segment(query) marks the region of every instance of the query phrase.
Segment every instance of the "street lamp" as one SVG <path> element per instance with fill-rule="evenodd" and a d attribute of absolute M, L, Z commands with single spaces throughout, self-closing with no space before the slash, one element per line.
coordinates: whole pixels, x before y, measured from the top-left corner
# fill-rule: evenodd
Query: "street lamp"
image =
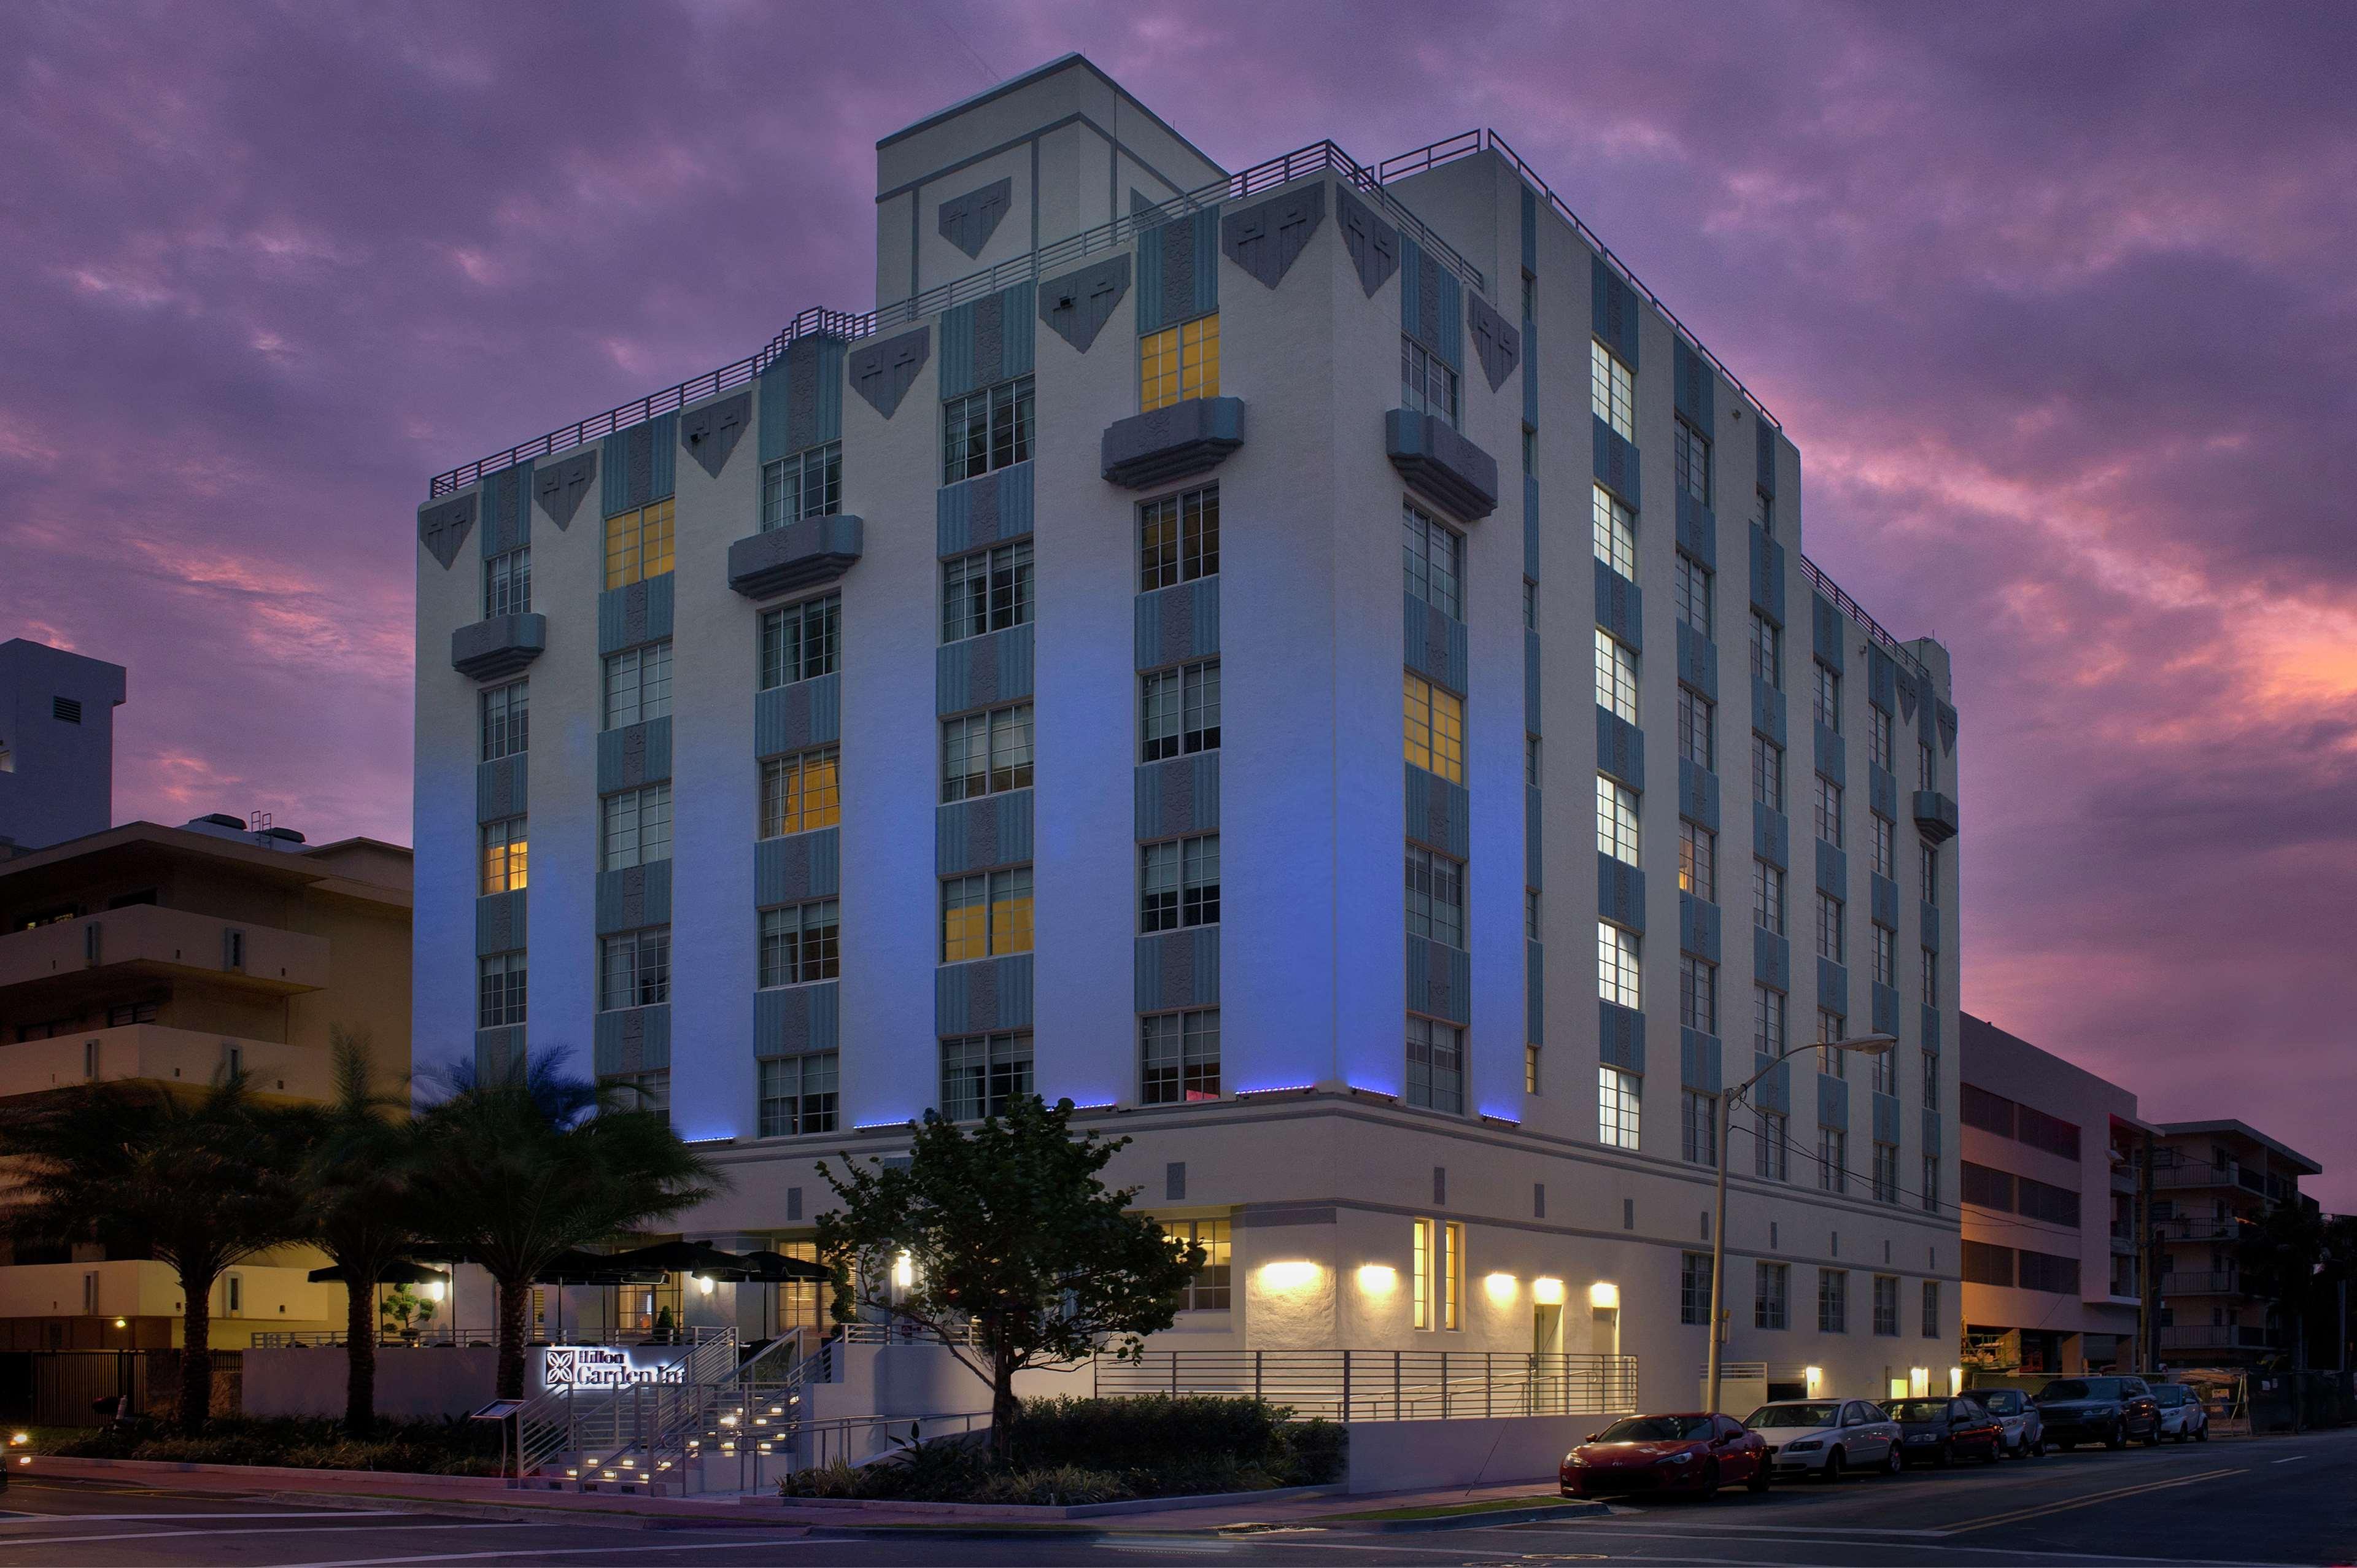
<path fill-rule="evenodd" d="M 1721 1391 L 1725 1245 L 1729 1127 L 1732 1105 L 1768 1074 L 1793 1056 L 1812 1049 L 1849 1052 L 1870 1056 L 1885 1054 L 1899 1043 L 1893 1035 L 1879 1033 L 1791 1047 L 1736 1088 L 1720 1095 L 1717 1112 L 1717 1173 L 1712 1235 L 1710 1309 L 1707 1328 L 1706 1412 L 1718 1412 Z"/>

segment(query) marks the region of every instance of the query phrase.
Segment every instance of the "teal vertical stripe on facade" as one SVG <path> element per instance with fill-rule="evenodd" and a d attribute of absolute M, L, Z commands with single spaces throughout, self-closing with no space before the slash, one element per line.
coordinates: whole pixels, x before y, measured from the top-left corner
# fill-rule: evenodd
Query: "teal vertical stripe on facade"
<path fill-rule="evenodd" d="M 1755 1106 L 1763 1111 L 1789 1114 L 1791 1107 L 1790 1091 L 1791 1067 L 1789 1062 L 1777 1062 L 1770 1056 L 1754 1053 L 1754 1071 L 1766 1074 L 1756 1084 L 1749 1097 Z"/>
<path fill-rule="evenodd" d="M 1525 940 L 1526 1016 L 1525 1023 L 1526 1042 L 1533 1045 L 1544 1045 L 1544 948 L 1542 942 Z"/>
<path fill-rule="evenodd" d="M 1445 360 L 1461 370 L 1463 365 L 1462 343 L 1464 309 L 1461 283 L 1454 273 L 1442 269 L 1437 274 L 1438 314 L 1436 347 Z"/>
<path fill-rule="evenodd" d="M 1426 339 L 1421 311 L 1421 273 L 1427 263 L 1418 243 L 1403 233 L 1399 241 L 1398 281 L 1400 289 L 1401 324 L 1403 332 L 1420 340 Z"/>
<path fill-rule="evenodd" d="M 975 360 L 976 312 L 982 302 L 974 301 L 952 307 L 942 314 L 937 338 L 939 392 L 943 400 L 964 395 L 976 388 Z"/>
<path fill-rule="evenodd" d="M 1645 1069 L 1644 1013 L 1599 999 L 1599 1059 L 1605 1065 L 1642 1075 Z"/>
<path fill-rule="evenodd" d="M 1718 1038 L 1689 1027 L 1681 1027 L 1681 1079 L 1683 1088 L 1711 1095 L 1719 1094 L 1722 1085 L 1722 1043 Z"/>
<path fill-rule="evenodd" d="M 1847 1131 L 1849 1126 L 1848 1105 L 1848 1085 L 1846 1079 L 1820 1072 L 1817 1076 L 1817 1120 L 1820 1127 Z"/>

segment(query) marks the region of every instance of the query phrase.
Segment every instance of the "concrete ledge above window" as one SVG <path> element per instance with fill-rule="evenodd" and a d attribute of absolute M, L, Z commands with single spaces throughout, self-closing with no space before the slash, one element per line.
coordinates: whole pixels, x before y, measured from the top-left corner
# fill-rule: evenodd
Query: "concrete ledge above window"
<path fill-rule="evenodd" d="M 1105 480 L 1130 489 L 1145 489 L 1208 471 L 1244 444 L 1244 403 L 1237 397 L 1190 398 L 1151 412 L 1116 421 L 1105 428 L 1101 442 L 1102 472 Z"/>
<path fill-rule="evenodd" d="M 1456 517 L 1470 521 L 1489 515 L 1497 506 L 1499 480 L 1497 460 L 1437 415 L 1396 408 L 1386 413 L 1387 456 L 1406 480 Z"/>
<path fill-rule="evenodd" d="M 762 599 L 836 581 L 861 557 L 864 546 L 864 521 L 856 515 L 834 514 L 803 519 L 733 542 L 728 552 L 728 586 L 749 598 Z"/>
<path fill-rule="evenodd" d="M 502 679 L 522 671 L 545 650 L 546 618 L 534 612 L 493 617 L 460 628 L 452 633 L 451 658 L 453 668 L 471 680 Z"/>
<path fill-rule="evenodd" d="M 1921 837 L 1931 843 L 1939 844 L 1956 835 L 1958 829 L 1958 806 L 1953 799 L 1938 791 L 1918 789 L 1913 796 L 1913 814 Z"/>

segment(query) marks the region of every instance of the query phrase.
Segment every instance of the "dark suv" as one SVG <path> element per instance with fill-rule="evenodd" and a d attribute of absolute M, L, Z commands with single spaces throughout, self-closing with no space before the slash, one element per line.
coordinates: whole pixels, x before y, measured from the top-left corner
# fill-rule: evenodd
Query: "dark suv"
<path fill-rule="evenodd" d="M 2066 1451 L 2084 1443 L 2100 1443 L 2111 1450 L 2124 1448 L 2132 1438 L 2157 1446 L 2162 1422 L 2158 1403 L 2144 1380 L 2131 1376 L 2094 1376 L 2052 1380 L 2035 1396 L 2047 1444 Z"/>

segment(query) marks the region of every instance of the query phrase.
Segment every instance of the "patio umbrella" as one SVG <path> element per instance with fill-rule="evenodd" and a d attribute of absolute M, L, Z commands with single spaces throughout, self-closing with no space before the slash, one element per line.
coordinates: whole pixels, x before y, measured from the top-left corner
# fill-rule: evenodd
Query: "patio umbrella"
<path fill-rule="evenodd" d="M 619 1255 L 597 1254 L 576 1250 L 565 1250 L 555 1256 L 535 1277 L 534 1283 L 594 1285 L 632 1283 L 659 1283 L 662 1269 L 620 1265 Z"/>
<path fill-rule="evenodd" d="M 383 1266 L 375 1282 L 382 1284 L 407 1285 L 447 1282 L 447 1272 L 409 1262 L 394 1262 Z M 341 1265 L 310 1270 L 307 1277 L 313 1283 L 342 1283 L 349 1277 Z"/>
<path fill-rule="evenodd" d="M 655 1244 L 613 1254 L 608 1261 L 612 1267 L 714 1276 L 740 1273 L 744 1267 L 741 1258 L 702 1242 L 681 1240 Z"/>
<path fill-rule="evenodd" d="M 824 1283 L 833 1281 L 832 1272 L 823 1264 L 770 1251 L 755 1251 L 738 1256 L 734 1266 L 747 1278 L 766 1283 L 803 1282 Z"/>

